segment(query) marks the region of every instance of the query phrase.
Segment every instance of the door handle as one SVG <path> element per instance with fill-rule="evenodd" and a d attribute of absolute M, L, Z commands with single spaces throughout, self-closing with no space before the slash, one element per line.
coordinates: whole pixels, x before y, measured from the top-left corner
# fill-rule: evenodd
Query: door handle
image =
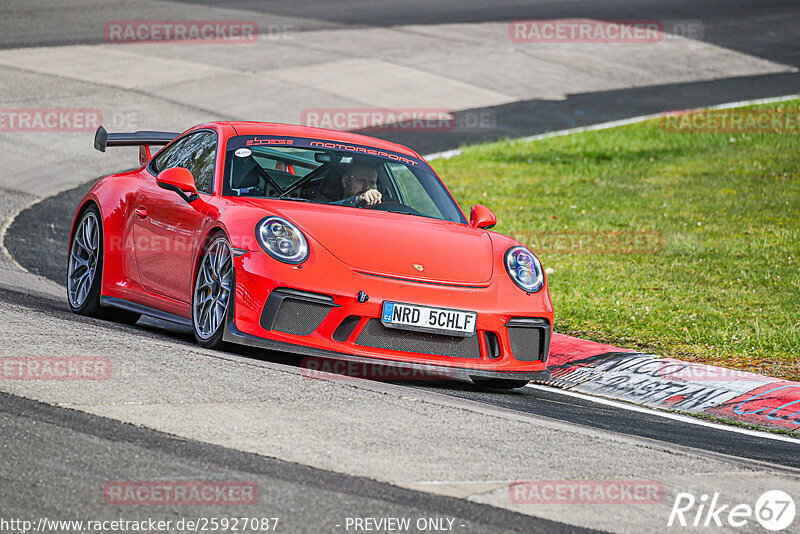
<path fill-rule="evenodd" d="M 148 213 L 146 209 L 141 207 L 140 208 L 136 208 L 134 211 L 135 213 L 138 218 L 143 219 L 147 217 Z"/>

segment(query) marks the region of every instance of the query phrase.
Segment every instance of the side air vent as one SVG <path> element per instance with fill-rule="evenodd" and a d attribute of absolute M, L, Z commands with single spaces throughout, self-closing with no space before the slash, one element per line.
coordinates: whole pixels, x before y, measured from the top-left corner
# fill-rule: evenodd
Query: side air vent
<path fill-rule="evenodd" d="M 498 359 L 501 355 L 501 351 L 499 339 L 496 333 L 489 331 L 485 332 L 485 338 L 487 353 L 488 358 L 493 359 Z"/>
<path fill-rule="evenodd" d="M 332 308 L 337 306 L 331 296 L 285 288 L 280 288 L 273 291 L 268 298 L 261 316 L 261 325 L 264 329 L 297 335 L 308 335 L 316 330 Z"/>

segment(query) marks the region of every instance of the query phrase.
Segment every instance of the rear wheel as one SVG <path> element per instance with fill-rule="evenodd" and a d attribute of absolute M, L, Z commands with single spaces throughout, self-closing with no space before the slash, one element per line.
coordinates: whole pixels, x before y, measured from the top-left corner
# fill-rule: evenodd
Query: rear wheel
<path fill-rule="evenodd" d="M 76 228 L 72 239 L 68 261 L 67 278 L 67 289 L 69 305 L 72 312 L 81 315 L 111 320 L 127 324 L 134 324 L 140 319 L 140 314 L 127 311 L 102 308 L 100 304 L 100 300 L 104 253 L 103 248 L 103 232 L 100 213 L 98 208 L 93 203 L 83 213 Z"/>
<path fill-rule="evenodd" d="M 229 306 L 233 292 L 233 260 L 232 251 L 227 238 L 221 234 L 210 240 L 204 251 L 200 261 L 194 287 L 192 304 L 193 318 L 193 327 L 196 340 L 202 346 L 208 348 L 220 348 L 223 344 L 222 339 Z"/>
<path fill-rule="evenodd" d="M 494 389 L 509 390 L 523 387 L 530 381 L 526 380 L 518 380 L 494 378 L 470 377 L 473 382 L 477 385 L 487 389 Z"/>

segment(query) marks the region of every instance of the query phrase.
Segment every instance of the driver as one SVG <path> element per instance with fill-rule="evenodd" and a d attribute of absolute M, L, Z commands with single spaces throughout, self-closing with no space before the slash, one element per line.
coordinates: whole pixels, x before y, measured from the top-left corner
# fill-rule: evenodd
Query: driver
<path fill-rule="evenodd" d="M 382 201 L 382 195 L 377 189 L 377 172 L 376 168 L 363 162 L 354 161 L 345 170 L 342 176 L 343 199 L 338 201 L 333 202 L 333 204 L 355 207 L 362 202 L 368 207 L 374 206 Z"/>

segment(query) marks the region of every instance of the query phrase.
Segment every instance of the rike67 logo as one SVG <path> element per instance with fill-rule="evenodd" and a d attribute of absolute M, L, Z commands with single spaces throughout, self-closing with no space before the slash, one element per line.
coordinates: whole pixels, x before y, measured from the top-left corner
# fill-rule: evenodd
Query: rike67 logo
<path fill-rule="evenodd" d="M 754 507 L 747 503 L 734 504 L 721 502 L 719 493 L 714 493 L 711 497 L 705 493 L 698 499 L 690 493 L 678 493 L 667 523 L 668 527 L 678 526 L 683 527 L 743 527 L 747 525 L 754 519 L 764 528 L 770 531 L 783 531 L 790 527 L 794 521 L 796 513 L 795 503 L 792 497 L 784 491 L 778 490 L 770 490 L 761 495 L 757 500 Z"/>

